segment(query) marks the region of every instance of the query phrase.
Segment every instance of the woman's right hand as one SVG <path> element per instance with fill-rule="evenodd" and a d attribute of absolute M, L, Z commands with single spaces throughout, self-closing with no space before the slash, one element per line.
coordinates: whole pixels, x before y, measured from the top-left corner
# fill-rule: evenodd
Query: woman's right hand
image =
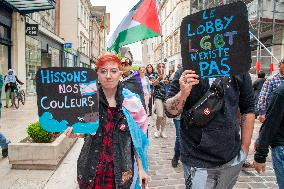
<path fill-rule="evenodd" d="M 78 138 L 78 135 L 73 133 L 72 134 L 73 128 L 72 127 L 68 127 L 64 132 L 65 135 L 69 138 Z"/>

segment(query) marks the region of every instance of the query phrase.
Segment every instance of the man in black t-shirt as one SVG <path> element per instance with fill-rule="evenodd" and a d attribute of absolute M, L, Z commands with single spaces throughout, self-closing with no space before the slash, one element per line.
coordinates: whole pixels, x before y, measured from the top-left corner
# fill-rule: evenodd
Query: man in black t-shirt
<path fill-rule="evenodd" d="M 181 148 L 181 160 L 183 164 L 185 176 L 185 184 L 187 189 L 192 188 L 204 188 L 208 189 L 219 188 L 224 188 L 229 189 L 234 187 L 243 163 L 248 153 L 252 135 L 255 117 L 254 112 L 254 97 L 251 80 L 248 73 L 231 77 L 227 83 L 228 78 L 221 78 L 224 91 L 224 105 L 208 123 L 202 127 L 196 124 L 190 125 L 184 117 L 187 113 L 208 90 L 214 79 L 201 79 L 191 70 L 178 70 L 175 75 L 173 81 L 171 82 L 165 105 L 167 116 L 173 118 L 181 114 L 180 142 Z M 241 114 L 241 128 L 237 119 L 237 112 L 239 106 Z M 207 115 L 210 110 L 203 113 Z M 240 135 L 240 127 L 241 129 L 241 138 Z"/>

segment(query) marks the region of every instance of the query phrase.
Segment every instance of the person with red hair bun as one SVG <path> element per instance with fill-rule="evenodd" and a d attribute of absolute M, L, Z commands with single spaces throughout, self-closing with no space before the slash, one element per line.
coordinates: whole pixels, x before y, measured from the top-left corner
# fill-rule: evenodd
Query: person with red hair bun
<path fill-rule="evenodd" d="M 128 90 L 123 88 L 120 81 L 122 75 L 121 66 L 121 61 L 115 54 L 107 53 L 99 58 L 96 64 L 96 70 L 98 77 L 99 113 L 99 127 L 95 134 L 85 136 L 84 144 L 77 162 L 77 179 L 80 189 L 100 189 L 104 188 L 113 189 L 118 188 L 122 189 L 135 188 L 148 188 L 148 182 L 149 178 L 146 172 L 148 168 L 147 157 L 147 151 L 148 141 L 147 137 L 143 131 L 143 126 L 146 125 L 147 115 L 139 98 Z M 78 135 L 72 133 L 72 128 L 65 130 L 66 135 L 71 138 L 78 137 Z M 139 120 L 131 115 L 139 115 Z"/>

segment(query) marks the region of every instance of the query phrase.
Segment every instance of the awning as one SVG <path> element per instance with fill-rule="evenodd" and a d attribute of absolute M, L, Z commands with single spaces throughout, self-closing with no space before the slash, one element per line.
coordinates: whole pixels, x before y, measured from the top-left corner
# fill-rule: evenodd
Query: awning
<path fill-rule="evenodd" d="M 43 11 L 56 8 L 55 7 L 55 3 L 56 4 L 55 0 L 0 0 L 1 1 L 5 4 L 13 9 L 18 12 L 22 14 L 27 14 L 36 12 Z"/>

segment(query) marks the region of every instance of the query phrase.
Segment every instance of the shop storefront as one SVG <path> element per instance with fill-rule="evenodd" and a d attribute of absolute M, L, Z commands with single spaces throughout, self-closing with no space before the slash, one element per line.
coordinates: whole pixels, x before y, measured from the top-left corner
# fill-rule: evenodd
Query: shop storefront
<path fill-rule="evenodd" d="M 7 9 L 8 10 L 4 9 L 4 7 L 0 2 L 0 74 L 3 76 L 7 74 L 7 70 L 11 67 L 11 44 L 12 44 L 11 40 L 11 36 L 12 18 L 12 11 Z"/>
<path fill-rule="evenodd" d="M 77 65 L 78 57 L 78 53 L 73 48 L 72 43 L 68 42 L 64 44 L 64 60 L 63 67 L 76 67 Z"/>
<path fill-rule="evenodd" d="M 90 67 L 91 69 L 95 69 L 95 67 L 97 59 L 93 59 L 91 60 L 90 61 Z"/>
<path fill-rule="evenodd" d="M 26 36 L 26 68 L 27 86 L 27 92 L 30 93 L 34 93 L 36 92 L 35 83 L 36 74 L 37 70 L 41 68 L 41 42 L 28 36 Z"/>
<path fill-rule="evenodd" d="M 36 91 L 36 85 L 35 81 L 36 77 L 36 73 L 40 68 L 57 67 L 63 66 L 64 54 L 63 47 L 64 41 L 58 41 L 57 38 L 55 40 L 54 34 L 50 33 L 44 33 L 47 32 L 40 27 L 39 26 L 39 31 L 37 36 L 30 36 L 26 35 L 26 77 L 27 89 L 27 93 L 35 93 Z"/>
<path fill-rule="evenodd" d="M 76 67 L 77 65 L 78 58 L 76 57 L 78 57 L 76 53 L 75 52 L 73 53 L 68 52 L 64 52 L 64 62 L 63 67 Z"/>
<path fill-rule="evenodd" d="M 80 58 L 79 67 L 81 67 L 90 68 L 90 58 L 84 54 L 82 53 L 80 53 Z"/>
<path fill-rule="evenodd" d="M 59 47 L 51 45 L 50 48 L 44 48 L 49 50 L 50 53 L 46 53 L 45 57 L 42 46 L 44 41 L 38 36 L 34 37 L 26 36 L 25 38 L 25 21 L 23 16 L 34 12 L 43 11 L 51 9 L 55 9 L 56 4 L 55 0 L 43 0 L 39 1 L 35 0 L 25 1 L 15 0 L 11 1 L 5 0 L 1 0 L 0 3 L 0 74 L 5 75 L 9 68 L 13 68 L 17 73 L 18 78 L 22 80 L 25 84 L 24 83 L 23 89 L 27 88 L 28 92 L 35 92 L 35 84 L 34 80 L 36 71 L 42 66 L 42 59 L 46 58 L 47 61 L 51 56 L 50 62 L 51 65 L 59 66 L 62 61 L 61 55 L 62 57 L 62 49 L 59 44 Z M 24 78 L 28 78 L 25 83 Z"/>
<path fill-rule="evenodd" d="M 7 73 L 8 69 L 11 68 L 11 52 L 12 44 L 11 37 L 12 17 L 12 11 L 8 8 L 5 9 L 5 8 L 1 2 L 0 3 L 0 77 L 4 77 Z M 0 89 L 0 94 L 3 99 L 4 95 L 4 88 L 3 86 L 2 91 Z M 1 94 L 2 92 L 2 96 Z"/>
<path fill-rule="evenodd" d="M 8 54 L 8 49 L 9 47 L 5 45 L 1 44 L 0 45 L 0 73 L 2 76 L 6 75 L 8 68 L 8 59 L 9 61 Z"/>

